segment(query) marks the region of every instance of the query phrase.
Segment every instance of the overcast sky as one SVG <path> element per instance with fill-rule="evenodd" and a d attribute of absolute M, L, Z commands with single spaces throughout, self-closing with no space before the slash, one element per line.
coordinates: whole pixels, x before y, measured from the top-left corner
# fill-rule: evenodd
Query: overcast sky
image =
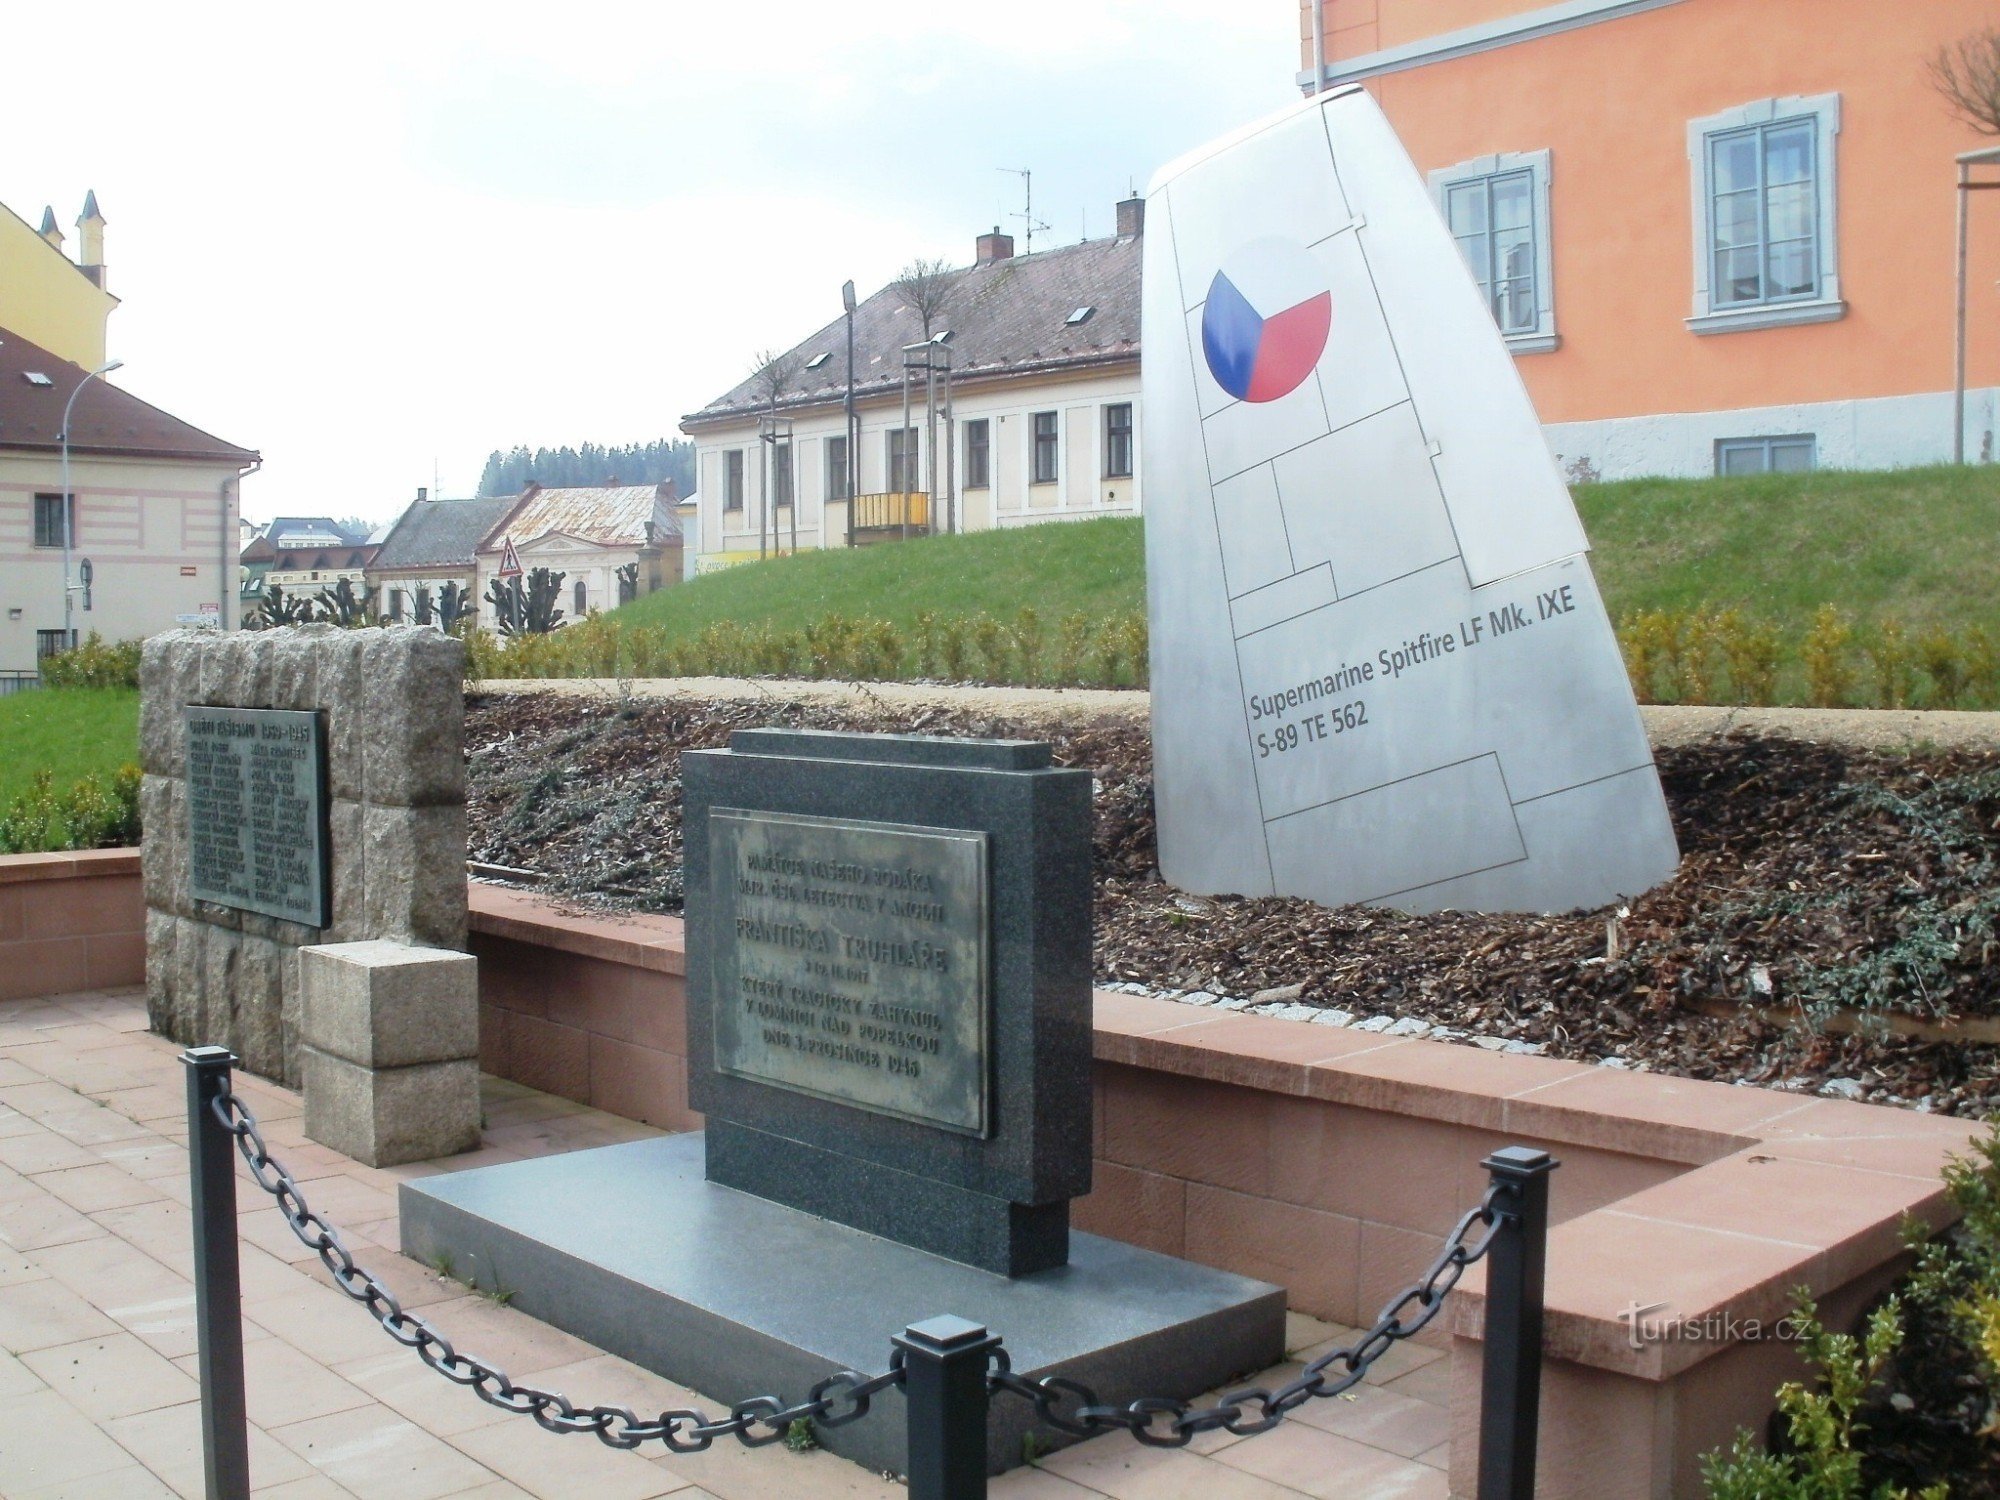
<path fill-rule="evenodd" d="M 127 362 L 116 382 L 189 422 L 264 453 L 265 469 L 245 484 L 245 512 L 394 516 L 420 485 L 469 495 L 492 448 L 653 440 L 748 373 L 755 350 L 792 344 L 838 313 L 842 280 L 872 292 L 918 255 L 969 263 L 974 235 L 1000 221 L 1019 237 L 1022 180 L 998 168 L 1032 168 L 1039 247 L 1110 232 L 1113 202 L 1179 152 L 1295 99 L 1297 6 L 1288 0 L 1044 0 L 597 4 L 148 4 L 12 8 L 6 24 L 15 148 L 0 160 L 0 201 L 36 225 L 47 202 L 68 234 L 90 187 L 106 215 L 111 355 Z"/>

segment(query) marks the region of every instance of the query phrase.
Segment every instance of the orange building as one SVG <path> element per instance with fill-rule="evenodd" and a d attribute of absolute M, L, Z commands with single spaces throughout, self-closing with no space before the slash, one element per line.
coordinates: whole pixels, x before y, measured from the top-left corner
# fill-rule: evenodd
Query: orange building
<path fill-rule="evenodd" d="M 1992 0 L 1302 0 L 1302 88 L 1329 87 L 1360 81 L 1376 96 L 1416 161 L 1489 297 L 1556 451 L 1572 479 L 1820 467 L 1884 468 L 1953 457 L 1956 156 L 1993 143 L 1953 113 L 1931 82 L 1926 63 L 1943 46 L 2000 22 Z M 2000 398 L 2000 193 L 1971 193 L 1965 456 L 1992 461 Z"/>

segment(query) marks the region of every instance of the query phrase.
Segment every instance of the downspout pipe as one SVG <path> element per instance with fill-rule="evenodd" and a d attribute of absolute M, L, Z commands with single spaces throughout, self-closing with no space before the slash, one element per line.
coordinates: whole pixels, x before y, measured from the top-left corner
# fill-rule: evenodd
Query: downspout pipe
<path fill-rule="evenodd" d="M 240 555 L 227 525 L 229 509 L 229 496 L 232 485 L 236 489 L 239 523 L 241 510 L 241 481 L 260 471 L 264 461 L 260 454 L 252 465 L 223 482 L 221 527 L 222 579 L 218 600 L 222 630 L 243 628 L 240 612 Z M 238 614 L 234 628 L 230 624 L 230 595 L 233 590 L 238 597 Z M 240 538 L 240 523 L 236 536 Z"/>
<path fill-rule="evenodd" d="M 1310 93 L 1317 94 L 1325 89 L 1326 73 L 1325 32 L 1325 7 L 1328 0 L 1308 0 L 1313 12 L 1312 36 L 1313 46 L 1313 78 Z"/>

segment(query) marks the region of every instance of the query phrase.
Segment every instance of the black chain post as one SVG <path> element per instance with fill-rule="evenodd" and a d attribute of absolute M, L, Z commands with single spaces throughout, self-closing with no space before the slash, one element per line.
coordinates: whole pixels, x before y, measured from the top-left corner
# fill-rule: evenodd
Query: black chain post
<path fill-rule="evenodd" d="M 1545 1152 L 1513 1145 L 1496 1151 L 1483 1162 L 1496 1193 L 1490 1198 L 1499 1220 L 1491 1244 L 1486 1294 L 1477 1494 L 1480 1500 L 1532 1500 L 1535 1480 L 1543 1333 L 1544 1279 L 1548 1218 L 1549 1174 L 1559 1165 Z"/>
<path fill-rule="evenodd" d="M 1015 1374 L 1000 1337 L 965 1319 L 943 1314 L 896 1335 L 890 1369 L 873 1377 L 842 1369 L 819 1380 L 801 1402 L 760 1395 L 736 1402 L 725 1417 L 679 1408 L 649 1418 L 609 1405 L 579 1406 L 561 1393 L 513 1383 L 499 1367 L 457 1350 L 432 1324 L 405 1310 L 382 1281 L 356 1263 L 333 1225 L 309 1207 L 299 1182 L 270 1154 L 253 1113 L 230 1089 L 231 1055 L 223 1048 L 189 1049 L 190 1148 L 208 1500 L 246 1500 L 249 1495 L 231 1143 L 299 1240 L 319 1257 L 339 1291 L 367 1308 L 386 1333 L 443 1376 L 506 1412 L 528 1416 L 550 1433 L 590 1433 L 612 1448 L 629 1449 L 657 1440 L 676 1453 L 700 1453 L 725 1436 L 752 1448 L 784 1440 L 799 1419 L 835 1427 L 866 1418 L 874 1395 L 899 1385 L 906 1391 L 909 1500 L 986 1500 L 988 1398 L 998 1393 L 1028 1401 L 1045 1424 L 1081 1438 L 1121 1429 L 1146 1446 L 1184 1447 L 1199 1433 L 1220 1430 L 1244 1437 L 1271 1430 L 1307 1401 L 1338 1397 L 1362 1381 L 1381 1355 L 1431 1324 L 1468 1268 L 1490 1256 L 1478 1500 L 1532 1500 L 1538 1420 L 1548 1177 L 1559 1163 L 1529 1147 L 1505 1147 L 1483 1162 L 1492 1177 L 1481 1202 L 1461 1216 L 1422 1278 L 1395 1295 L 1354 1343 L 1323 1353 L 1282 1386 L 1229 1390 L 1211 1407 L 1159 1396 L 1111 1406 L 1075 1379 Z"/>
<path fill-rule="evenodd" d="M 992 1353 L 1002 1342 L 981 1325 L 953 1315 L 940 1315 L 910 1326 L 892 1341 L 902 1360 L 907 1417 L 907 1467 L 909 1500 L 984 1500 L 986 1493 L 988 1392 L 987 1379 Z"/>
<path fill-rule="evenodd" d="M 187 1069 L 188 1133 L 204 1469 L 207 1500 L 246 1500 L 250 1497 L 234 1169 L 236 1140 L 214 1115 L 214 1101 L 229 1094 L 231 1069 L 236 1059 L 225 1047 L 206 1046 L 187 1049 L 180 1057 Z"/>

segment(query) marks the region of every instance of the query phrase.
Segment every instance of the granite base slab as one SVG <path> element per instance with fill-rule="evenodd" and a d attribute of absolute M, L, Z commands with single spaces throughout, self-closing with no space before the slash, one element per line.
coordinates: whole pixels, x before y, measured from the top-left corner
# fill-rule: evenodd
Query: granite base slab
<path fill-rule="evenodd" d="M 763 1394 L 794 1402 L 836 1368 L 875 1374 L 889 1365 L 892 1334 L 942 1313 L 968 1318 L 1001 1335 L 1016 1371 L 1059 1374 L 1088 1383 L 1107 1401 L 1196 1395 L 1282 1358 L 1285 1298 L 1281 1288 L 1088 1234 L 1072 1233 L 1069 1265 L 1009 1280 L 705 1180 L 703 1136 L 693 1132 L 409 1181 L 400 1185 L 402 1248 L 421 1260 L 440 1255 L 513 1293 L 510 1305 L 699 1392 L 720 1406 Z M 822 1446 L 878 1470 L 906 1473 L 905 1410 L 900 1391 L 890 1390 L 860 1422 L 815 1431 Z M 988 1455 L 993 1474 L 1019 1464 L 1031 1429 L 1043 1451 L 1074 1440 L 1034 1424 L 1032 1407 L 1007 1398 L 990 1409 Z M 600 1399 L 581 1389 L 564 1393 L 580 1403 Z"/>

